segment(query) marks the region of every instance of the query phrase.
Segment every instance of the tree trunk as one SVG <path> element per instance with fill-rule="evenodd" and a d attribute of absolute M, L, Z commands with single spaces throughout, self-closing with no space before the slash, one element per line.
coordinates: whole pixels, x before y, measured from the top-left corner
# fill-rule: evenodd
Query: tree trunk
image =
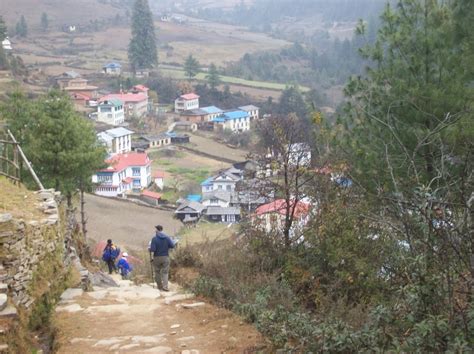
<path fill-rule="evenodd" d="M 83 235 L 85 240 L 87 240 L 87 223 L 85 215 L 85 209 L 84 190 L 84 186 L 82 181 L 81 180 L 80 189 L 80 207 L 81 219 L 81 223 Z"/>

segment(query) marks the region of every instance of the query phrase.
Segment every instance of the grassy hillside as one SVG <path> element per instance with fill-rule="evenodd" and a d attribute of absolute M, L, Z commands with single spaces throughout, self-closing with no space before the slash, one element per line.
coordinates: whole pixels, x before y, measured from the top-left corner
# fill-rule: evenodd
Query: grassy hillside
<path fill-rule="evenodd" d="M 0 12 L 11 29 L 23 14 L 30 29 L 34 29 L 39 27 L 41 16 L 43 12 L 47 13 L 52 27 L 60 27 L 66 24 L 85 24 L 93 20 L 114 17 L 116 14 L 124 12 L 114 5 L 106 4 L 97 0 L 1 0 Z"/>

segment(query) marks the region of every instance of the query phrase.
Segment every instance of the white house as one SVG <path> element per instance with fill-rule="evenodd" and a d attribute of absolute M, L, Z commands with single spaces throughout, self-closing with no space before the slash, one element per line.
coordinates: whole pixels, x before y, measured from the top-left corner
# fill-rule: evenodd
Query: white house
<path fill-rule="evenodd" d="M 153 179 L 156 186 L 161 190 L 163 190 L 164 186 L 164 181 L 165 175 L 163 171 L 155 171 L 153 174 Z"/>
<path fill-rule="evenodd" d="M 252 218 L 252 222 L 253 226 L 262 230 L 268 233 L 278 232 L 282 232 L 285 224 L 285 220 L 287 205 L 286 201 L 283 199 L 279 199 L 267 204 L 262 205 L 256 209 L 256 211 Z M 310 217 L 310 204 L 302 201 L 298 201 L 295 207 L 294 214 L 294 220 L 292 228 L 289 232 L 293 235 L 302 231 L 309 221 Z M 290 203 L 290 210 L 295 206 Z"/>
<path fill-rule="evenodd" d="M 219 108 L 215 106 L 207 106 L 209 107 L 204 107 L 200 109 L 205 112 L 206 112 L 206 121 L 211 121 L 216 118 L 217 118 L 225 112 Z"/>
<path fill-rule="evenodd" d="M 129 153 L 114 155 L 111 159 L 107 160 L 108 167 L 97 172 L 92 178 L 92 182 L 96 184 L 95 194 L 110 197 L 115 197 L 133 192 L 140 192 L 151 183 L 151 161 L 146 153 Z"/>
<path fill-rule="evenodd" d="M 178 113 L 185 111 L 197 109 L 199 108 L 199 96 L 193 93 L 189 93 L 191 94 L 185 94 L 180 96 L 180 97 L 175 100 L 175 112 Z"/>
<path fill-rule="evenodd" d="M 9 37 L 6 37 L 2 42 L 2 47 L 3 49 L 9 51 L 7 50 L 12 50 L 11 41 L 10 42 Z"/>
<path fill-rule="evenodd" d="M 103 132 L 97 134 L 98 140 L 102 142 L 106 147 L 109 154 L 121 154 L 131 152 L 131 138 L 134 132 L 129 130 L 122 127 L 117 127 L 119 128 L 110 129 Z"/>
<path fill-rule="evenodd" d="M 113 76 L 117 76 L 121 74 L 121 64 L 116 62 L 111 62 L 106 64 L 105 64 L 102 69 L 104 74 Z"/>
<path fill-rule="evenodd" d="M 242 178 L 232 173 L 228 170 L 225 170 L 216 175 L 205 180 L 201 185 L 203 194 L 216 191 L 224 191 L 230 193 L 235 191 L 237 182 L 239 182 Z"/>
<path fill-rule="evenodd" d="M 202 202 L 201 202 L 204 206 L 209 207 L 218 207 L 225 208 L 230 207 L 230 205 L 232 198 L 232 194 L 231 192 L 223 191 L 212 191 L 214 192 L 209 192 L 203 193 Z"/>
<path fill-rule="evenodd" d="M 213 119 L 215 129 L 227 130 L 231 130 L 233 132 L 237 133 L 246 131 L 250 130 L 250 117 L 249 113 L 241 110 L 235 110 L 233 111 L 229 111 Z"/>
<path fill-rule="evenodd" d="M 106 100 L 101 100 L 98 106 L 97 116 L 97 120 L 104 123 L 115 126 L 119 125 L 124 123 L 125 119 L 124 107 L 124 103 L 120 99 L 114 98 L 110 98 Z"/>
<path fill-rule="evenodd" d="M 237 107 L 241 110 L 246 112 L 250 115 L 250 119 L 253 120 L 258 120 L 259 118 L 259 107 L 252 105 L 249 105 L 245 106 Z"/>
<path fill-rule="evenodd" d="M 123 102 L 125 118 L 136 117 L 142 117 L 146 115 L 148 111 L 148 95 L 142 92 L 135 93 L 131 92 L 130 93 L 126 93 L 110 94 L 103 97 L 98 102 L 103 102 L 108 101 L 112 99 L 117 99 Z"/>

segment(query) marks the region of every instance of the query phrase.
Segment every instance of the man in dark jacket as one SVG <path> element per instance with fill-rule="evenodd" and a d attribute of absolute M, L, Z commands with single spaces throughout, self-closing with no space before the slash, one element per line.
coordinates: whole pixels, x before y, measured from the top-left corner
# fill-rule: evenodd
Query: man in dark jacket
<path fill-rule="evenodd" d="M 169 291 L 168 286 L 169 260 L 169 249 L 173 249 L 175 247 L 175 243 L 165 234 L 162 232 L 164 228 L 160 225 L 155 226 L 156 230 L 156 234 L 151 241 L 150 248 L 150 252 L 153 253 L 153 263 L 155 274 L 155 279 L 159 290 Z"/>

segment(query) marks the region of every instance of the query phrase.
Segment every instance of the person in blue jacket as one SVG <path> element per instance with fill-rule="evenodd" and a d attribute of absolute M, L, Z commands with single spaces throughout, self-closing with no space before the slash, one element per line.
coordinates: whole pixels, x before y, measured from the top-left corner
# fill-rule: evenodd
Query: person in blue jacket
<path fill-rule="evenodd" d="M 160 225 L 156 225 L 156 235 L 152 238 L 149 251 L 153 254 L 153 263 L 155 275 L 155 280 L 159 289 L 165 291 L 169 291 L 168 284 L 169 264 L 170 266 L 169 255 L 169 249 L 175 248 L 175 243 L 167 235 L 163 233 L 163 227 Z"/>
<path fill-rule="evenodd" d="M 128 263 L 128 258 L 127 260 L 128 254 L 129 253 L 124 252 L 121 258 L 117 264 L 117 267 L 119 271 L 119 273 L 122 277 L 124 279 L 128 279 L 131 271 L 133 270 L 132 266 Z"/>
<path fill-rule="evenodd" d="M 111 275 L 113 271 L 117 271 L 116 264 L 115 266 L 116 259 L 119 255 L 120 253 L 120 249 L 114 245 L 111 239 L 108 239 L 105 247 L 103 251 L 102 260 L 107 264 L 109 272 Z"/>

